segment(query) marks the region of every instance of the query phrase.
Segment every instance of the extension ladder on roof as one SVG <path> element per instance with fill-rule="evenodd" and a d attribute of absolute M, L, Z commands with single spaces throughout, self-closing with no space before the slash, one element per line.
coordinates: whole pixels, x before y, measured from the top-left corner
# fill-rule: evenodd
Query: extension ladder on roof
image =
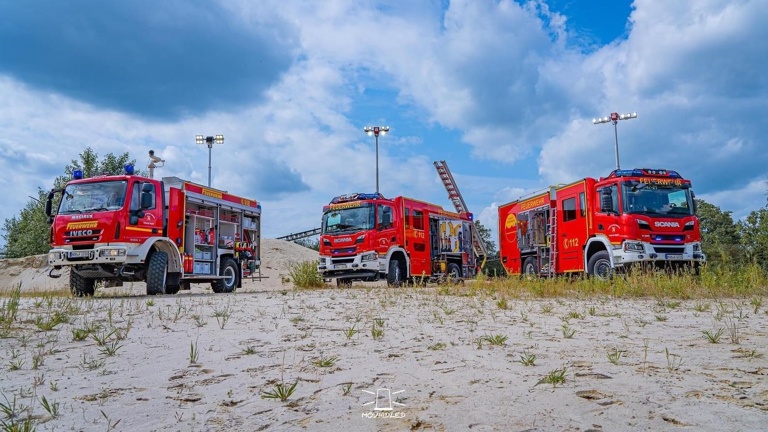
<path fill-rule="evenodd" d="M 444 185 L 450 199 L 458 213 L 468 213 L 466 204 L 445 161 L 435 161 L 434 164 L 440 178 Z M 483 243 L 480 239 L 479 234 L 474 223 L 470 223 L 471 227 L 473 250 L 478 260 L 482 260 L 483 265 L 487 255 L 487 252 Z"/>

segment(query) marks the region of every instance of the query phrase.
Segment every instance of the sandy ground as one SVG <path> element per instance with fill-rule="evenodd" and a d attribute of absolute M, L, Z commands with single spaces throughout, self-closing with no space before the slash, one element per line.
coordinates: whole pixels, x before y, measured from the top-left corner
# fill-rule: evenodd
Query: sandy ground
<path fill-rule="evenodd" d="M 459 297 L 442 295 L 439 287 L 391 289 L 378 284 L 356 284 L 352 289 L 296 290 L 286 279 L 288 261 L 307 252 L 275 242 L 264 253 L 269 278 L 249 283 L 236 294 L 214 295 L 206 286 L 175 296 L 145 297 L 139 287 L 88 300 L 63 297 L 23 298 L 15 321 L 0 339 L 0 420 L 6 415 L 1 407 L 14 404 L 21 419 L 31 414 L 37 430 L 208 431 L 302 430 L 319 431 L 358 430 L 602 431 L 669 430 L 765 430 L 768 423 L 768 343 L 766 306 L 735 299 L 682 302 L 650 300 L 509 300 L 505 309 L 490 297 Z M 298 384 L 285 402 L 263 397 L 281 383 Z M 42 407 L 42 397 L 59 408 L 55 418 Z M 44 332 L 43 327 L 58 316 L 68 320 Z M 702 331 L 714 334 L 723 328 L 719 343 L 711 343 Z M 93 331 L 82 340 L 75 340 L 75 332 Z M 13 277 L 5 266 L 0 272 L 5 281 Z M 563 382 L 547 383 L 562 370 Z M 272 246 L 273 262 L 266 259 Z"/>

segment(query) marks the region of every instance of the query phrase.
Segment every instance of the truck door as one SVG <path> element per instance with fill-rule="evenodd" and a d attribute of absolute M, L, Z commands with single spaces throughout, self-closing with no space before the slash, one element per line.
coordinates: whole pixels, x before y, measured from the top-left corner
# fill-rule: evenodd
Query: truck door
<path fill-rule="evenodd" d="M 394 221 L 394 210 L 392 206 L 384 204 L 378 204 L 377 209 L 375 239 L 375 249 L 381 257 L 385 257 L 389 249 L 397 240 L 397 232 Z"/>
<path fill-rule="evenodd" d="M 587 225 L 585 195 L 583 190 L 575 189 L 571 191 L 559 191 L 557 200 L 558 214 L 557 228 L 558 246 L 558 269 L 563 272 L 584 271 L 583 249 L 587 236 Z"/>
<path fill-rule="evenodd" d="M 410 255 L 411 267 L 411 272 L 409 276 L 432 275 L 429 256 L 430 250 L 428 242 L 429 240 L 427 233 L 429 228 L 427 224 L 428 215 L 423 210 L 410 208 L 411 218 L 410 229 L 406 229 L 406 249 Z"/>
<path fill-rule="evenodd" d="M 163 235 L 163 225 L 164 221 L 163 212 L 163 192 L 158 190 L 157 182 L 141 182 L 137 181 L 132 185 L 130 198 L 129 219 L 128 224 L 125 229 L 130 239 L 143 239 Z"/>

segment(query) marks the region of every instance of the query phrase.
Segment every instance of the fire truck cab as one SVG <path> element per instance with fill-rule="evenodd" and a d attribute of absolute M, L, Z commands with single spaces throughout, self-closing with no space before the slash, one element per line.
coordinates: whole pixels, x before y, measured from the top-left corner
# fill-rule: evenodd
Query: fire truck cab
<path fill-rule="evenodd" d="M 471 243 L 472 214 L 466 213 L 460 214 L 446 211 L 440 206 L 404 197 L 388 199 L 377 193 L 371 194 L 356 193 L 335 197 L 323 209 L 318 270 L 325 279 L 336 279 L 338 286 L 349 286 L 354 280 L 371 281 L 385 278 L 390 286 L 396 286 L 408 280 L 457 280 L 474 276 L 477 270 Z"/>
<path fill-rule="evenodd" d="M 695 214 L 695 203 L 690 181 L 684 179 L 675 171 L 660 169 L 633 169 L 629 170 L 614 170 L 608 177 L 598 179 L 586 178 L 570 184 L 551 187 L 549 191 L 503 205 L 499 207 L 499 240 L 501 261 L 509 274 L 548 275 L 584 272 L 602 279 L 609 279 L 615 272 L 636 264 L 669 267 L 691 267 L 695 270 L 707 259 L 701 250 L 699 221 Z"/>

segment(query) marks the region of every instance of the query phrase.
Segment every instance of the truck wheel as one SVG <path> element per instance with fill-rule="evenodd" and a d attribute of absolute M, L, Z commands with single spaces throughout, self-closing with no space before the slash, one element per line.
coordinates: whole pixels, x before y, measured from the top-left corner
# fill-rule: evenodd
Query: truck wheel
<path fill-rule="evenodd" d="M 337 277 L 336 282 L 338 288 L 350 288 L 352 285 L 352 279 L 344 279 L 338 278 Z"/>
<path fill-rule="evenodd" d="M 446 276 L 447 282 L 451 284 L 457 284 L 461 282 L 462 278 L 462 273 L 460 267 L 455 263 L 449 263 L 447 267 L 447 271 Z"/>
<path fill-rule="evenodd" d="M 391 259 L 389 263 L 388 271 L 387 276 L 387 282 L 388 286 L 393 287 L 398 287 L 403 283 L 403 278 L 402 271 L 400 265 L 399 260 L 395 259 Z"/>
<path fill-rule="evenodd" d="M 166 282 L 168 258 L 167 253 L 159 251 L 155 251 L 150 257 L 148 266 L 146 282 L 146 291 L 147 295 L 162 295 L 166 293 Z"/>
<path fill-rule="evenodd" d="M 609 255 L 607 251 L 599 251 L 590 258 L 588 262 L 588 274 L 595 277 L 600 280 L 606 281 L 612 279 L 614 273 L 611 264 Z"/>
<path fill-rule="evenodd" d="M 528 257 L 524 262 L 523 269 L 522 273 L 525 278 L 530 279 L 535 278 L 539 276 L 537 261 L 535 257 Z"/>
<path fill-rule="evenodd" d="M 232 258 L 227 258 L 222 261 L 220 269 L 219 275 L 225 277 L 212 283 L 212 288 L 215 293 L 229 293 L 234 292 L 237 286 L 239 278 L 239 273 L 237 264 Z"/>
<path fill-rule="evenodd" d="M 177 294 L 180 289 L 180 285 L 166 285 L 165 293 L 168 294 Z"/>
<path fill-rule="evenodd" d="M 84 277 L 75 272 L 74 269 L 70 269 L 70 289 L 73 295 L 77 297 L 93 296 L 95 291 L 95 280 L 93 279 Z"/>

